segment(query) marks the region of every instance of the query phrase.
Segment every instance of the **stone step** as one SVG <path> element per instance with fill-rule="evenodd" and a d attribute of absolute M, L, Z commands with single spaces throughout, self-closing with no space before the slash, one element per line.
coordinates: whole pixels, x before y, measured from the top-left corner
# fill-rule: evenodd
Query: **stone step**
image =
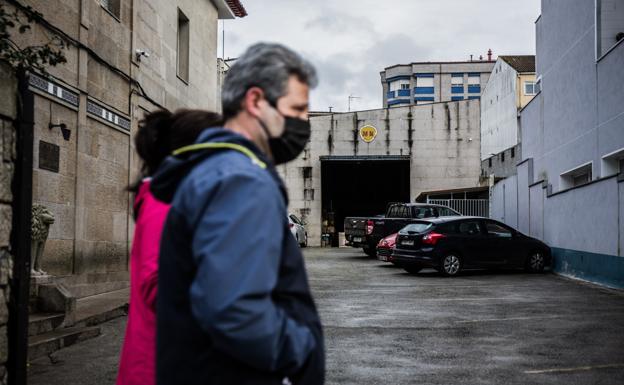
<path fill-rule="evenodd" d="M 33 336 L 38 335 L 49 332 L 59 327 L 62 323 L 64 319 L 64 313 L 35 313 L 29 315 L 29 336 Z"/>
<path fill-rule="evenodd" d="M 90 326 L 99 324 L 118 317 L 127 315 L 130 290 L 129 288 L 122 289 L 78 299 L 76 303 L 76 308 L 75 323 L 79 326 Z"/>
<path fill-rule="evenodd" d="M 100 327 L 72 327 L 70 328 L 66 328 L 54 330 L 43 334 L 29 337 L 28 358 L 30 360 L 48 355 L 60 349 L 88 339 L 96 337 L 100 335 Z"/>
<path fill-rule="evenodd" d="M 78 284 L 74 284 L 67 287 L 69 291 L 74 297 L 78 299 L 115 291 L 128 288 L 130 283 L 127 281 L 110 281 L 108 282 L 82 283 Z"/>

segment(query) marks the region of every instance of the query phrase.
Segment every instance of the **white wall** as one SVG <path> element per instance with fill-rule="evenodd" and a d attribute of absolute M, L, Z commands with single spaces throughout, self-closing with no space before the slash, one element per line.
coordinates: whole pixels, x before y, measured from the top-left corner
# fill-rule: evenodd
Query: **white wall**
<path fill-rule="evenodd" d="M 498 59 L 491 74 L 481 98 L 481 161 L 489 158 L 492 154 L 496 154 L 504 150 L 514 146 L 518 143 L 518 131 L 516 91 L 516 84 L 517 72 L 502 59 Z"/>

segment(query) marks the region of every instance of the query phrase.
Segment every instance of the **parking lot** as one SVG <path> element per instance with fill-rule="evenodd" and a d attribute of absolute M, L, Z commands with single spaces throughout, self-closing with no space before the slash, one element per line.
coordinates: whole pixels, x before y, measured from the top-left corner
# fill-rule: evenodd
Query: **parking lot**
<path fill-rule="evenodd" d="M 343 248 L 339 249 L 307 249 L 305 253 L 311 285 L 325 326 L 327 353 L 327 384 L 623 384 L 624 377 L 624 293 L 600 288 L 550 274 L 534 275 L 521 272 L 467 272 L 456 278 L 443 278 L 432 270 L 425 270 L 417 275 L 409 275 L 401 269 L 366 257 L 358 249 Z"/>

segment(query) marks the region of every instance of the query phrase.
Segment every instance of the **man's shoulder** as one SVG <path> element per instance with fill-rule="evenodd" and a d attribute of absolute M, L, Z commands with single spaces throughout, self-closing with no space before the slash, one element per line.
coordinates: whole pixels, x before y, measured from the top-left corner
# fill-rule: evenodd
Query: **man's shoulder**
<path fill-rule="evenodd" d="M 224 185 L 235 185 L 235 188 L 254 190 L 257 194 L 263 191 L 272 193 L 278 189 L 276 183 L 264 167 L 261 166 L 251 158 L 242 152 L 234 150 L 222 150 L 208 156 L 196 165 L 185 180 L 180 187 L 190 193 L 202 195 L 208 191 L 218 187 L 224 187 Z"/>

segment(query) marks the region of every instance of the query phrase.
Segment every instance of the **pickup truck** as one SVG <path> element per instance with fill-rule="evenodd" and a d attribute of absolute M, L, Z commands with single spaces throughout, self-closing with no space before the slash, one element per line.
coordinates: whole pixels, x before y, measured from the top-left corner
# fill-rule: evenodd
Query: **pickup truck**
<path fill-rule="evenodd" d="M 369 217 L 346 217 L 344 223 L 346 245 L 358 248 L 362 248 L 367 255 L 371 256 L 375 256 L 377 244 L 380 240 L 389 235 L 397 232 L 404 227 L 409 224 L 424 218 L 448 216 L 460 216 L 461 214 L 450 208 L 442 205 L 415 203 L 393 203 L 388 205 L 385 216 Z"/>

